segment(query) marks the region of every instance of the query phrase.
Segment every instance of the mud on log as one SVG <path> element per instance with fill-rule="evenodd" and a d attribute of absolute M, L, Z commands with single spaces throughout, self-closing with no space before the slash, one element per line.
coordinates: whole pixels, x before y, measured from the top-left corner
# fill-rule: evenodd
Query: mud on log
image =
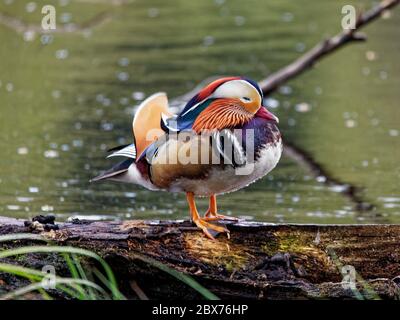
<path fill-rule="evenodd" d="M 154 266 L 149 260 L 160 262 L 193 278 L 220 298 L 271 299 L 323 299 L 327 298 L 342 299 L 400 299 L 400 225 L 282 225 L 252 222 L 228 223 L 227 227 L 231 232 L 231 240 L 221 235 L 216 242 L 209 240 L 188 221 L 147 221 L 135 220 L 119 222 L 95 222 L 81 221 L 59 224 L 59 230 L 39 232 L 41 236 L 59 245 L 67 245 L 93 250 L 103 257 L 111 266 L 119 282 L 122 292 L 129 298 L 139 298 L 135 287 L 140 289 L 141 294 L 150 298 L 186 299 L 201 298 L 196 291 Z M 30 232 L 22 220 L 0 217 L 0 235 Z M 356 271 L 356 288 L 342 287 L 342 270 L 350 270 L 345 265 L 354 267 Z M 41 243 L 33 240 L 0 243 L 1 249 Z M 48 258 L 24 261 L 25 266 L 48 264 Z M 12 286 L 9 279 L 0 274 L 0 283 Z"/>

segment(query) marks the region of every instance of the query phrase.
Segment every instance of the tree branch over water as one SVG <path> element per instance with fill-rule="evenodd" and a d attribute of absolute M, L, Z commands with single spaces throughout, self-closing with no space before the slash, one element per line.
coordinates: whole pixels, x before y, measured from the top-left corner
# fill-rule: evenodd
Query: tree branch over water
<path fill-rule="evenodd" d="M 261 88 L 266 95 L 275 91 L 278 87 L 312 67 L 317 62 L 327 55 L 334 52 L 349 43 L 362 41 L 366 41 L 366 36 L 358 31 L 362 28 L 381 17 L 383 12 L 391 9 L 400 4 L 400 0 L 384 0 L 368 11 L 358 16 L 355 29 L 344 30 L 335 36 L 328 39 L 323 40 L 310 50 L 293 62 L 264 79 L 259 82 Z"/>

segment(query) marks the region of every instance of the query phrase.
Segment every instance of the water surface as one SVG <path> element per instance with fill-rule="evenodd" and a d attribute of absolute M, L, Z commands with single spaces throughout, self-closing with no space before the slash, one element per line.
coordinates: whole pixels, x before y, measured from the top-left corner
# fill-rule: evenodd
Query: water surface
<path fill-rule="evenodd" d="M 188 214 L 185 197 L 181 195 L 147 191 L 137 186 L 109 183 L 91 185 L 88 180 L 113 163 L 104 158 L 108 148 L 131 141 L 131 123 L 135 108 L 146 96 L 158 91 L 166 91 L 171 98 L 189 91 L 205 78 L 216 75 L 245 75 L 259 80 L 293 60 L 325 36 L 332 35 L 340 30 L 341 7 L 349 1 L 277 0 L 269 1 L 209 0 L 201 1 L 157 0 L 151 1 L 139 0 L 133 1 L 62 0 L 54 1 L 59 26 L 71 23 L 84 24 L 88 21 L 101 21 L 80 32 L 45 34 L 34 32 L 19 32 L 0 23 L 0 215 L 28 218 L 38 214 L 54 213 L 62 220 L 74 216 L 96 219 L 166 218 L 187 218 Z M 377 207 L 374 211 L 358 212 L 351 201 L 340 192 L 340 188 L 326 185 L 323 177 L 315 177 L 311 171 L 292 159 L 284 157 L 274 171 L 267 177 L 246 189 L 219 198 L 221 212 L 256 220 L 279 222 L 340 223 L 400 222 L 400 125 L 399 93 L 400 13 L 398 8 L 390 15 L 365 29 L 370 39 L 364 44 L 355 44 L 336 53 L 282 88 L 267 101 L 273 112 L 280 116 L 283 138 L 305 150 L 336 179 L 362 188 L 362 197 Z M 0 13 L 38 26 L 42 18 L 41 8 L 47 1 L 0 0 Z M 374 1 L 352 1 L 359 8 L 369 8 Z M 204 199 L 199 201 L 200 209 L 205 210 L 208 202 Z"/>

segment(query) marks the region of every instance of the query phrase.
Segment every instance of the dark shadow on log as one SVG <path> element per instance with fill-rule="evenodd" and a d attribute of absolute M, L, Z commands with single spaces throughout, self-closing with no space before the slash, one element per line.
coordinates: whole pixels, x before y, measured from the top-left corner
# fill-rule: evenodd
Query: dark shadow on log
<path fill-rule="evenodd" d="M 95 251 L 108 261 L 116 275 L 123 293 L 130 298 L 138 298 L 132 286 L 140 288 L 140 294 L 151 299 L 190 299 L 199 298 L 199 294 L 181 282 L 148 263 L 148 259 L 152 259 L 192 277 L 205 287 L 222 299 L 240 298 L 251 299 L 351 299 L 357 298 L 374 299 L 399 299 L 400 295 L 399 283 L 396 279 L 400 274 L 400 225 L 281 225 L 253 222 L 228 223 L 227 226 L 231 232 L 231 240 L 221 235 L 216 242 L 209 240 L 188 221 L 142 221 L 137 220 L 120 222 L 82 222 L 59 224 L 60 230 L 39 233 L 45 238 L 58 244 L 79 247 Z M 0 235 L 30 232 L 21 220 L 0 217 Z M 342 286 L 342 268 L 346 265 L 353 266 L 357 273 L 356 289 L 352 290 Z M 2 248 L 37 243 L 37 241 L 0 242 Z M 0 275 L 0 283 L 8 282 Z M 43 264 L 49 264 L 48 260 L 43 260 Z"/>

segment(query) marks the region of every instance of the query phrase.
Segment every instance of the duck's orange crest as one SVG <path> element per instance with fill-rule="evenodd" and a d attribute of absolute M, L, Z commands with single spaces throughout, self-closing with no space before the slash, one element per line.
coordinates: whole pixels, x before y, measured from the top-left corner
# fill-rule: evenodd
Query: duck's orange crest
<path fill-rule="evenodd" d="M 195 121 L 192 128 L 195 132 L 199 133 L 203 130 L 221 130 L 227 128 L 233 128 L 244 124 L 252 119 L 253 114 L 247 111 L 242 105 L 241 101 L 238 99 L 218 99 L 213 102 L 203 111 L 199 115 Z"/>

